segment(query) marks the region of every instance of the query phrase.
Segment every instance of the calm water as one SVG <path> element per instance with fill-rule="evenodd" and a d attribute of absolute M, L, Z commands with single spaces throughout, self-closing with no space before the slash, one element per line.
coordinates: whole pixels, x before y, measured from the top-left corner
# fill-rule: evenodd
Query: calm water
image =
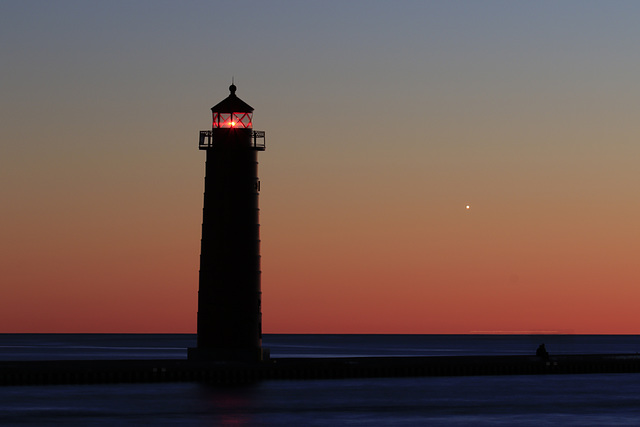
<path fill-rule="evenodd" d="M 216 387 L 193 383 L 0 387 L 0 425 L 126 425 L 245 426 L 311 425 L 410 426 L 531 426 L 550 425 L 579 426 L 640 425 L 640 374 L 599 374 L 595 375 L 537 376 L 509 376 L 288 381 L 264 381 L 250 386 L 234 387 Z M 532 354 L 543 341 L 550 353 L 634 353 L 640 350 L 640 336 L 516 336 L 296 335 L 266 335 L 265 343 L 276 357 L 310 356 L 397 355 Z M 186 358 L 186 348 L 195 344 L 195 337 L 191 335 L 0 335 L 0 359 L 179 358 Z"/>

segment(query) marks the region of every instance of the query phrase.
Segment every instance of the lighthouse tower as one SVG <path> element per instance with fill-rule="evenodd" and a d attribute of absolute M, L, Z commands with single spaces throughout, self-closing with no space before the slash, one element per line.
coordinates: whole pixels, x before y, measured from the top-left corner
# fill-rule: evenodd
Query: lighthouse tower
<path fill-rule="evenodd" d="M 188 355 L 190 360 L 255 361 L 263 360 L 267 353 L 262 348 L 260 243 L 259 222 L 259 197 L 260 183 L 257 172 L 258 166 L 257 153 L 265 149 L 265 132 L 252 130 L 252 118 L 253 108 L 236 96 L 236 86 L 231 84 L 229 96 L 212 108 L 213 122 L 211 130 L 200 131 L 199 149 L 206 151 L 206 165 L 198 298 L 197 329 L 197 348 L 190 348 Z"/>

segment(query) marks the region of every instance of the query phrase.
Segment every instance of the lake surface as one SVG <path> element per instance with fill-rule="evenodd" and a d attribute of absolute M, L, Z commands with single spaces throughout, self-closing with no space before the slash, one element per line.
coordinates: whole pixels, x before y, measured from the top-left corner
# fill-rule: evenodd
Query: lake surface
<path fill-rule="evenodd" d="M 581 375 L 447 377 L 316 380 L 269 380 L 246 386 L 222 387 L 190 383 L 77 385 L 59 386 L 18 386 L 0 387 L 0 425 L 99 425 L 264 426 L 333 425 L 386 426 L 529 426 L 552 425 L 575 426 L 640 425 L 640 374 L 591 374 Z M 264 345 L 270 348 L 274 357 L 407 356 L 496 354 L 533 354 L 539 344 L 544 343 L 551 354 L 605 353 L 635 353 L 640 350 L 640 336 L 530 335 L 265 335 Z M 0 334 L 0 360 L 186 358 L 186 348 L 195 345 L 195 334 Z"/>

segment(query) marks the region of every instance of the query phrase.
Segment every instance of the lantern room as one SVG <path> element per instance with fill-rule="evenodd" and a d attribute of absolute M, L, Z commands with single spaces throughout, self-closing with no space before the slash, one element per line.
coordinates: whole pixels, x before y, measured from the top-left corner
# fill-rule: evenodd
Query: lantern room
<path fill-rule="evenodd" d="M 240 112 L 227 113 L 223 113 L 213 112 L 213 123 L 212 128 L 252 128 L 252 113 Z"/>
<path fill-rule="evenodd" d="M 236 87 L 233 83 L 229 88 L 231 94 L 225 99 L 211 108 L 213 117 L 212 129 L 221 128 L 252 128 L 252 118 L 253 108 L 236 96 Z"/>
<path fill-rule="evenodd" d="M 240 148 L 245 147 L 260 151 L 264 151 L 264 132 L 252 130 L 253 108 L 248 104 L 236 96 L 236 85 L 232 84 L 229 88 L 229 96 L 210 108 L 213 115 L 213 122 L 211 126 L 211 130 L 200 130 L 200 150 L 207 150 L 216 146 L 222 147 L 223 146 Z"/>
<path fill-rule="evenodd" d="M 229 88 L 230 93 L 229 96 L 211 108 L 212 114 L 212 127 L 211 131 L 200 131 L 200 149 L 207 149 L 212 148 L 216 143 L 223 144 L 233 135 L 233 140 L 232 144 L 242 146 L 244 138 L 240 136 L 246 132 L 246 140 L 248 145 L 252 148 L 260 151 L 264 150 L 264 132 L 252 130 L 252 118 L 254 109 L 249 105 L 236 96 L 236 87 L 233 83 Z"/>

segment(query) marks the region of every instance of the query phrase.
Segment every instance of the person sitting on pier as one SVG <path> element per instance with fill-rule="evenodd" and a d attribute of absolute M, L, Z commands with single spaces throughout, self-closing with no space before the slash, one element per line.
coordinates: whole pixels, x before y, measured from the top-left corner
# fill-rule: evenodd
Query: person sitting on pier
<path fill-rule="evenodd" d="M 549 354 L 547 351 L 544 343 L 543 343 L 537 348 L 536 352 L 536 356 L 541 357 L 545 359 L 547 359 L 549 358 Z"/>

